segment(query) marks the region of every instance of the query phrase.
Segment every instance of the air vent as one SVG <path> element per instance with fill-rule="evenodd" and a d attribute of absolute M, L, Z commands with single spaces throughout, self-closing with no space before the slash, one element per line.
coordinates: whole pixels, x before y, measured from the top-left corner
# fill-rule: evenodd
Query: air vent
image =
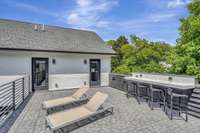
<path fill-rule="evenodd" d="M 58 88 L 58 84 L 56 83 L 55 82 L 55 87 Z"/>
<path fill-rule="evenodd" d="M 43 23 L 42 26 L 41 30 L 44 32 L 45 32 L 45 25 Z"/>
<path fill-rule="evenodd" d="M 38 31 L 38 25 L 34 25 L 34 30 L 37 31 Z"/>
<path fill-rule="evenodd" d="M 87 64 L 87 60 L 85 58 L 84 63 L 85 64 Z"/>

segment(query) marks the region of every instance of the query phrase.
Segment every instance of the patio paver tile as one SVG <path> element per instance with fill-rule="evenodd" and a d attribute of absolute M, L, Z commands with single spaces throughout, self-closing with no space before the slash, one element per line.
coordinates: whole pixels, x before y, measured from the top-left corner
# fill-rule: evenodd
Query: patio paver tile
<path fill-rule="evenodd" d="M 92 123 L 86 125 L 71 132 L 74 133 L 189 133 L 187 132 L 194 133 L 200 133 L 200 120 L 193 117 L 189 116 L 189 123 L 182 120 L 169 120 L 166 116 L 161 109 L 151 110 L 146 103 L 141 103 L 140 106 L 134 98 L 127 99 L 124 92 L 108 87 L 103 87 L 99 88 L 92 88 L 88 95 L 91 96 L 97 91 L 101 91 L 109 94 L 109 98 L 107 103 L 114 105 L 114 114 L 96 121 Z M 54 91 L 56 92 L 48 91 L 38 91 L 34 93 L 34 94 L 17 119 L 8 132 L 13 133 L 50 133 L 45 127 L 45 111 L 43 111 L 41 105 L 42 101 L 59 97 L 61 97 L 73 94 L 74 90 L 70 90 L 66 91 Z"/>

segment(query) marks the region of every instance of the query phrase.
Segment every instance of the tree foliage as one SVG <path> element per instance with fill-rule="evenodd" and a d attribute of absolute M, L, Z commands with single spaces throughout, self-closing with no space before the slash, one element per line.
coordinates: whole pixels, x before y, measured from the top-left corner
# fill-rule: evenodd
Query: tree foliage
<path fill-rule="evenodd" d="M 108 41 L 108 45 L 112 46 L 112 48 L 117 52 L 117 56 L 113 57 L 112 62 L 112 71 L 118 73 L 128 74 L 134 72 L 157 72 L 161 73 L 165 72 L 179 74 L 183 74 L 196 75 L 200 80 L 200 0 L 195 0 L 187 6 L 189 13 L 188 17 L 180 19 L 181 25 L 179 31 L 180 36 L 177 40 L 177 43 L 175 47 L 169 45 L 164 42 L 151 42 L 145 39 L 140 38 L 134 35 L 130 36 L 130 44 L 125 36 L 121 36 L 116 40 L 112 40 Z M 168 64 L 172 65 L 170 68 Z"/>
<path fill-rule="evenodd" d="M 115 52 L 116 50 L 117 56 L 113 57 L 112 58 L 111 62 L 112 66 L 112 70 L 113 70 L 118 66 L 120 65 L 122 60 L 123 56 L 121 52 L 121 49 L 123 46 L 128 44 L 128 40 L 125 36 L 121 36 L 116 40 L 109 40 L 107 43 L 108 45 L 112 47 Z"/>
<path fill-rule="evenodd" d="M 200 78 L 200 0 L 195 0 L 195 1 L 189 4 L 187 8 L 188 8 L 189 12 L 190 13 L 188 17 L 181 19 L 181 25 L 179 29 L 180 33 L 180 38 L 177 39 L 177 43 L 173 60 L 172 61 L 173 66 L 171 70 L 173 73 L 184 74 L 196 75 L 197 76 Z"/>
<path fill-rule="evenodd" d="M 123 39 L 120 36 L 115 42 L 114 40 L 108 41 L 108 44 L 116 48 L 114 49 L 118 54 L 118 55 L 112 59 L 112 68 L 113 72 L 127 74 L 134 72 L 165 72 L 168 70 L 159 62 L 166 62 L 168 54 L 171 50 L 171 46 L 163 42 L 149 42 L 148 40 L 139 38 L 139 37 L 132 35 L 130 37 L 131 42 L 130 45 L 128 41 L 124 41 L 119 46 L 119 43 L 115 43 L 119 40 L 126 40 L 128 40 L 123 37 Z"/>

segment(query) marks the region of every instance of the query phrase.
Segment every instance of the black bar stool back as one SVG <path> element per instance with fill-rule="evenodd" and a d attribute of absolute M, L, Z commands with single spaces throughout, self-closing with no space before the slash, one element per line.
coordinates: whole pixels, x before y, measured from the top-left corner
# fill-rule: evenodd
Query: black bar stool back
<path fill-rule="evenodd" d="M 170 118 L 172 121 L 173 117 L 173 111 L 178 111 L 179 118 L 181 115 L 181 113 L 185 113 L 185 121 L 188 121 L 188 105 L 189 97 L 188 95 L 175 92 L 174 92 L 172 88 L 168 88 L 167 93 L 166 100 L 167 104 L 166 102 L 167 107 L 169 107 L 170 113 Z M 168 110 L 164 111 L 167 113 L 168 116 Z"/>
<path fill-rule="evenodd" d="M 160 109 L 162 104 L 164 107 L 164 111 L 165 109 L 165 93 L 163 89 L 159 87 L 150 85 L 150 99 L 149 104 L 151 109 L 153 110 L 154 108 L 154 103 L 158 103 L 160 106 L 159 105 Z"/>

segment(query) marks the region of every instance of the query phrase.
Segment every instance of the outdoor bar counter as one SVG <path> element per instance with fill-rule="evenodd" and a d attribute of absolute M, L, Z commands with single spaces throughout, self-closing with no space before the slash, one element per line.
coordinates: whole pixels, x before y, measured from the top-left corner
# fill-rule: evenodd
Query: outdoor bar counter
<path fill-rule="evenodd" d="M 184 91 L 190 90 L 195 88 L 195 85 L 194 84 L 184 83 L 179 83 L 171 81 L 167 81 L 159 80 L 151 79 L 139 77 L 125 77 L 124 79 L 128 81 L 132 81 L 138 83 L 142 83 L 146 84 L 151 85 L 161 86 L 166 88 L 177 89 L 181 91 L 181 90 Z"/>
<path fill-rule="evenodd" d="M 170 110 L 170 114 L 169 116 L 172 121 L 173 117 L 173 109 L 177 110 L 178 111 L 178 115 L 179 117 L 181 113 L 185 113 L 185 120 L 188 121 L 188 104 L 193 91 L 198 82 L 197 78 L 196 78 L 192 76 L 172 75 L 153 74 L 145 73 L 133 73 L 132 76 L 123 77 L 126 85 L 127 91 L 127 97 L 131 96 L 131 95 L 135 96 L 139 104 L 142 96 L 147 102 L 148 100 L 148 104 L 153 111 L 153 107 L 154 109 L 153 103 L 155 103 L 154 99 L 160 99 L 156 102 L 158 103 L 164 107 L 164 111 L 167 115 L 168 110 Z M 132 89 L 132 91 L 129 90 Z M 153 95 L 156 94 L 158 95 Z"/>
<path fill-rule="evenodd" d="M 138 86 L 143 85 L 148 86 L 150 90 L 155 87 L 159 89 L 163 90 L 165 96 L 166 96 L 168 92 L 169 95 L 169 91 L 172 90 L 173 93 L 189 96 L 188 97 L 186 101 L 187 104 L 189 100 L 195 87 L 197 84 L 197 78 L 193 76 L 174 75 L 166 74 L 160 74 L 142 73 L 133 73 L 132 76 L 128 76 L 124 77 L 124 81 L 126 82 L 126 87 L 128 90 L 131 89 L 129 85 L 134 84 Z M 137 100 L 142 94 L 140 93 L 142 92 L 138 93 Z M 127 92 L 127 95 L 129 95 L 129 92 Z M 177 102 L 176 100 L 175 102 Z"/>
<path fill-rule="evenodd" d="M 152 86 L 158 86 L 168 89 L 166 88 L 170 88 L 174 90 L 174 91 L 183 92 L 191 92 L 195 87 L 198 81 L 196 77 L 192 76 L 182 75 L 164 74 L 160 74 L 144 73 L 133 73 L 132 76 L 124 77 L 124 81 L 125 80 L 129 82 L 133 82 L 137 83 L 146 84 Z"/>

